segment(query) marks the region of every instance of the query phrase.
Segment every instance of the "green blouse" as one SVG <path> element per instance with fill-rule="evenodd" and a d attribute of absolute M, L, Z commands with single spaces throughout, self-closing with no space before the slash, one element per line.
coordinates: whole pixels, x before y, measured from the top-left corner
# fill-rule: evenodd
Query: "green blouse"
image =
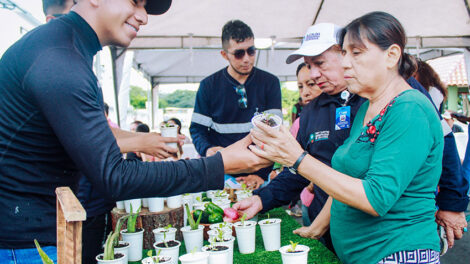
<path fill-rule="evenodd" d="M 340 259 L 345 263 L 376 263 L 388 255 L 399 251 L 421 249 L 430 249 L 439 251 L 440 247 L 435 220 L 435 193 L 442 169 L 443 137 L 441 125 L 435 109 L 428 99 L 415 89 L 405 91 L 396 97 L 375 117 L 365 127 L 362 124 L 370 102 L 365 102 L 359 110 L 352 126 L 350 136 L 335 153 L 332 159 L 333 168 L 349 176 L 361 179 L 368 201 L 380 216 L 376 217 L 333 199 L 330 225 L 331 235 L 335 249 Z"/>

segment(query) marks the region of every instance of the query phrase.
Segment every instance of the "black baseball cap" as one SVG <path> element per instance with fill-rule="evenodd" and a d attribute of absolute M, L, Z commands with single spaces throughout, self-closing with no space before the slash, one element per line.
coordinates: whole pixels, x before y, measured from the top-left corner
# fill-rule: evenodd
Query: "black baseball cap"
<path fill-rule="evenodd" d="M 164 13 L 170 8 L 172 1 L 173 0 L 147 0 L 145 7 L 146 10 L 149 15 L 159 15 Z"/>

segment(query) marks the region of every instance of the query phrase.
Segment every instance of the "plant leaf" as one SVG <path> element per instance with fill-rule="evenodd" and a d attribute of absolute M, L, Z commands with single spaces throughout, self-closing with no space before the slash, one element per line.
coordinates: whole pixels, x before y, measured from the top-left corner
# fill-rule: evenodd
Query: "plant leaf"
<path fill-rule="evenodd" d="M 34 241 L 34 242 L 38 252 L 40 256 L 43 263 L 44 264 L 54 264 L 54 263 L 44 251 L 43 251 L 38 242 L 35 238 Z"/>

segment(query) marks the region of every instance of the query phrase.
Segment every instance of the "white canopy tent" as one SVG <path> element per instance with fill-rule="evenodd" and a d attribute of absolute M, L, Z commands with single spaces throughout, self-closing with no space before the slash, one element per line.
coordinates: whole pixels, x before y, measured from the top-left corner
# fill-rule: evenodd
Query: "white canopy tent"
<path fill-rule="evenodd" d="M 228 64 L 220 56 L 221 43 L 220 38 L 222 26 L 230 19 L 240 19 L 251 27 L 257 40 L 264 39 L 265 49 L 258 52 L 256 66 L 277 75 L 282 81 L 295 80 L 295 70 L 297 63 L 290 65 L 285 64 L 286 57 L 299 46 L 306 29 L 313 24 L 323 22 L 330 22 L 343 26 L 355 18 L 372 11 L 384 11 L 396 16 L 404 26 L 408 36 L 408 53 L 417 54 L 424 59 L 428 59 L 445 55 L 459 53 L 470 47 L 470 15 L 469 0 L 348 0 L 240 0 L 236 1 L 204 0 L 195 1 L 187 0 L 173 0 L 173 4 L 168 12 L 160 16 L 149 16 L 148 25 L 142 27 L 129 49 L 134 51 L 134 66 L 145 73 L 151 82 L 153 87 L 160 83 L 174 83 L 197 82 Z M 117 70 L 117 84 L 120 83 L 119 70 Z M 466 55 L 467 64 L 470 64 L 470 57 Z"/>

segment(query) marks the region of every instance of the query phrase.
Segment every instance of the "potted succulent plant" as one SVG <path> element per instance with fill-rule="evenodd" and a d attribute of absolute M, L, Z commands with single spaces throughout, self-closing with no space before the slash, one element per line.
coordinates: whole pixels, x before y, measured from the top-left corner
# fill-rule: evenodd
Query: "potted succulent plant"
<path fill-rule="evenodd" d="M 252 196 L 252 190 L 249 189 L 245 183 L 243 183 L 241 184 L 242 188 L 243 189 L 235 191 L 236 197 L 237 195 L 237 200 L 240 201 L 244 199 L 248 198 Z"/>
<path fill-rule="evenodd" d="M 281 252 L 282 262 L 284 264 L 306 264 L 308 260 L 308 253 L 310 249 L 308 246 L 300 245 L 291 241 L 290 240 L 290 245 L 284 246 L 279 249 L 280 254 Z"/>
<path fill-rule="evenodd" d="M 188 205 L 191 212 L 193 209 L 193 196 L 189 193 L 185 193 L 187 194 L 183 194 L 182 201 L 183 205 Z M 188 215 L 185 209 L 184 211 L 184 219 L 183 217 L 184 222 L 183 225 L 187 227 Z"/>
<path fill-rule="evenodd" d="M 263 239 L 264 246 L 266 251 L 275 251 L 279 250 L 280 246 L 281 223 L 281 219 L 275 218 L 269 218 L 269 214 L 267 219 L 265 219 L 258 222 L 260 226 L 261 231 Z"/>
<path fill-rule="evenodd" d="M 179 241 L 175 240 L 164 240 L 163 242 L 155 243 L 153 244 L 153 248 L 154 246 L 156 252 L 161 251 L 160 255 L 164 256 L 168 256 L 171 257 L 171 263 L 174 264 L 178 264 L 179 250 L 181 244 Z"/>
<path fill-rule="evenodd" d="M 224 190 L 217 190 L 213 195 L 212 199 L 211 197 L 213 203 L 219 202 L 228 201 L 230 202 L 229 198 L 229 194 Z"/>
<path fill-rule="evenodd" d="M 111 231 L 106 240 L 104 248 L 104 253 L 100 254 L 96 257 L 98 264 L 105 264 L 109 263 L 118 264 L 123 264 L 127 263 L 128 257 L 124 252 L 115 252 L 115 247 L 118 243 L 119 234 L 119 230 L 121 229 L 123 221 L 129 216 L 125 216 L 118 219 L 118 220 L 114 231 Z"/>
<path fill-rule="evenodd" d="M 232 230 L 231 223 L 223 223 L 225 224 L 220 224 L 219 227 L 214 230 L 210 230 L 212 231 L 216 231 L 216 236 L 213 237 L 212 240 L 208 240 L 215 246 L 226 246 L 229 248 L 228 257 L 227 261 L 228 260 L 227 264 L 232 264 L 233 262 L 233 253 L 235 237 L 233 236 L 232 235 Z"/>
<path fill-rule="evenodd" d="M 191 252 L 186 254 L 179 257 L 181 264 L 208 264 L 209 253 L 207 252 L 197 252 L 193 251 Z"/>
<path fill-rule="evenodd" d="M 246 217 L 246 214 L 243 214 L 243 215 L 239 222 L 234 223 L 235 230 L 236 232 L 239 250 L 241 254 L 250 254 L 254 252 L 255 251 L 256 229 L 256 224 L 258 224 L 254 221 L 245 221 Z"/>
<path fill-rule="evenodd" d="M 159 228 L 153 230 L 155 241 L 157 243 L 158 243 L 169 240 L 175 240 L 175 236 L 177 229 L 172 227 L 172 225 L 171 224 L 167 225 L 167 226 Z"/>
<path fill-rule="evenodd" d="M 152 252 L 150 249 L 147 253 L 147 255 L 148 257 L 143 259 L 141 262 L 143 264 L 166 264 L 164 263 L 168 264 L 172 263 L 172 258 L 169 256 L 160 256 L 161 250 L 158 250 L 156 254 L 156 256 L 152 256 Z"/>
<path fill-rule="evenodd" d="M 203 245 L 203 235 L 204 227 L 203 225 L 199 225 L 202 215 L 201 213 L 196 221 L 195 221 L 192 214 L 191 213 L 187 204 L 185 204 L 185 207 L 188 217 L 189 226 L 188 226 L 181 228 L 182 234 L 183 232 L 183 237 L 185 242 L 186 252 L 189 252 L 194 249 L 197 251 L 200 251 Z"/>
<path fill-rule="evenodd" d="M 123 241 L 129 242 L 130 246 L 129 251 L 129 255 L 128 257 L 129 261 L 139 261 L 142 259 L 143 237 L 144 229 L 136 229 L 137 218 L 140 212 L 141 208 L 140 206 L 136 212 L 137 213 L 132 212 L 133 209 L 131 204 L 131 213 L 128 215 L 127 222 L 127 229 L 121 230 L 121 234 L 123 238 Z"/>
<path fill-rule="evenodd" d="M 257 121 L 265 124 L 277 130 L 279 130 L 280 126 L 282 123 L 282 119 L 278 116 L 274 114 L 265 112 L 262 113 L 254 116 L 251 121 L 254 128 L 257 129 L 256 122 Z"/>

